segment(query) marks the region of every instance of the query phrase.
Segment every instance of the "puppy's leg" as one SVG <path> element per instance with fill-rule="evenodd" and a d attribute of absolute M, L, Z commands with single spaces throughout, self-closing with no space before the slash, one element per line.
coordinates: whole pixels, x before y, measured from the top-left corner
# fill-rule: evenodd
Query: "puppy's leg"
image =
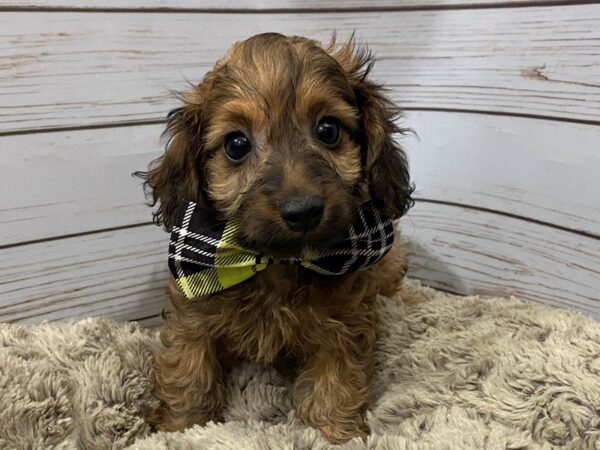
<path fill-rule="evenodd" d="M 161 402 L 160 407 L 151 413 L 147 419 L 160 430 L 171 431 L 181 430 L 194 424 L 204 424 L 210 420 L 218 418 L 222 407 L 224 394 L 223 369 L 217 355 L 216 343 L 211 339 L 186 332 L 177 326 L 175 318 L 171 317 L 161 331 L 162 346 L 155 355 L 155 393 Z"/>
<path fill-rule="evenodd" d="M 364 437 L 369 431 L 363 416 L 370 398 L 370 389 L 373 366 L 373 357 L 375 337 L 375 327 L 366 320 L 362 320 L 364 326 L 348 327 L 338 322 L 336 326 L 331 327 L 321 345 L 313 355 L 309 357 L 295 384 L 296 409 L 299 416 L 308 425 L 318 428 L 331 443 L 343 443 L 355 437 Z"/>

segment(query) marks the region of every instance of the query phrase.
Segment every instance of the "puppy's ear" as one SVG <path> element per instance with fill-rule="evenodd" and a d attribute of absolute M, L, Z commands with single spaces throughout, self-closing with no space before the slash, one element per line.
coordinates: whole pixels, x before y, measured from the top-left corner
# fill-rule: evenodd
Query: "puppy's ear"
<path fill-rule="evenodd" d="M 170 112 L 167 117 L 167 125 L 163 135 L 167 140 L 165 153 L 150 163 L 148 171 L 133 173 L 144 180 L 144 190 L 150 206 L 159 205 L 153 213 L 153 220 L 158 225 L 163 225 L 166 230 L 170 231 L 173 224 L 175 210 L 183 199 L 198 202 L 203 201 L 200 173 L 202 166 L 202 119 L 202 104 L 195 98 L 191 100 L 192 95 L 182 96 L 184 104 Z"/>
<path fill-rule="evenodd" d="M 360 131 L 357 139 L 361 145 L 364 171 L 367 178 L 370 194 L 373 202 L 383 213 L 392 218 L 398 218 L 405 214 L 414 202 L 411 196 L 414 190 L 410 181 L 407 158 L 404 152 L 392 137 L 397 134 L 402 134 L 410 130 L 400 128 L 395 122 L 401 115 L 399 108 L 387 97 L 383 87 L 370 81 L 368 77 L 374 63 L 374 58 L 366 48 L 357 49 L 353 37 L 343 46 L 336 48 L 334 36 L 328 50 L 346 72 L 355 94 L 360 114 Z"/>

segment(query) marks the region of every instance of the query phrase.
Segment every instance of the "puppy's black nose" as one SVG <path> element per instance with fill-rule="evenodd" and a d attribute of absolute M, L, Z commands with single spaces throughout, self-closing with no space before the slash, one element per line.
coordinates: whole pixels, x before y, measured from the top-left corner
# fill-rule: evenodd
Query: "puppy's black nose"
<path fill-rule="evenodd" d="M 318 196 L 297 196 L 288 199 L 280 203 L 278 208 L 281 216 L 285 221 L 290 229 L 294 231 L 307 231 L 315 228 L 320 222 L 325 205 L 322 197 Z"/>

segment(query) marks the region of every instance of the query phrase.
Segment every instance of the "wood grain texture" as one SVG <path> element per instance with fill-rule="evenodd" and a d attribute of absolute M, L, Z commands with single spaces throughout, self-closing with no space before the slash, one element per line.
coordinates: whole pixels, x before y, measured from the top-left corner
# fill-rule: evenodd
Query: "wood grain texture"
<path fill-rule="evenodd" d="M 3 12 L 0 17 L 0 134 L 47 128 L 74 127 L 161 119 L 174 102 L 167 90 L 186 88 L 185 78 L 197 82 L 234 41 L 262 31 L 278 31 L 290 34 L 301 34 L 327 40 L 334 28 L 343 37 L 356 30 L 361 41 L 367 42 L 379 57 L 374 76 L 392 88 L 394 98 L 410 109 L 450 109 L 539 116 L 600 123 L 600 4 L 579 6 L 374 13 L 191 14 L 77 13 Z"/>
<path fill-rule="evenodd" d="M 418 137 L 407 135 L 401 142 L 407 150 L 418 197 L 447 202 L 461 203 L 551 223 L 574 230 L 600 235 L 600 127 L 569 123 L 557 123 L 541 120 L 458 113 L 426 112 L 410 112 L 402 123 L 418 132 Z M 145 205 L 140 181 L 129 176 L 133 171 L 145 169 L 150 161 L 163 151 L 159 137 L 164 125 L 139 126 L 0 137 L 0 210 L 0 246 L 141 223 L 150 221 L 150 209 Z"/>
<path fill-rule="evenodd" d="M 575 236 L 571 233 L 502 216 L 451 206 L 418 203 L 403 221 L 403 235 L 413 244 L 414 254 L 411 260 L 409 275 L 422 280 L 424 284 L 453 292 L 470 295 L 501 296 L 514 295 L 520 298 L 559 307 L 578 310 L 600 320 L 600 240 Z"/>
<path fill-rule="evenodd" d="M 90 236 L 58 240 L 2 250 L 0 261 L 0 321 L 38 322 L 43 319 L 51 321 L 102 315 L 121 320 L 129 320 L 158 315 L 164 306 L 168 270 L 166 262 L 168 235 L 152 224 L 141 228 L 95 234 Z"/>
<path fill-rule="evenodd" d="M 0 198 L 0 246 L 22 242 L 147 222 L 151 220 L 150 209 L 145 204 L 140 180 L 132 177 L 132 172 L 146 169 L 148 163 L 162 152 L 160 137 L 163 125 L 141 126 L 0 137 L 0 190 L 3 194 Z"/>
<path fill-rule="evenodd" d="M 137 0 L 80 2 L 75 0 L 0 0 L 0 101 L 0 321 L 34 322 L 103 315 L 122 320 L 140 320 L 147 326 L 157 325 L 165 302 L 167 234 L 148 224 L 151 212 L 143 203 L 140 181 L 129 177 L 132 171 L 142 169 L 163 150 L 159 138 L 165 113 L 176 104 L 168 89 L 186 88 L 185 78 L 196 82 L 233 41 L 263 31 L 310 35 L 326 41 L 334 27 L 342 37 L 354 30 L 379 56 L 375 77 L 386 82 L 396 100 L 410 110 L 404 123 L 417 131 L 419 139 L 409 136 L 402 141 L 408 152 L 420 202 L 402 222 L 403 231 L 415 247 L 410 274 L 433 286 L 463 294 L 513 295 L 539 302 L 576 309 L 600 319 L 600 125 L 600 5 L 554 7 L 540 1 L 540 7 L 510 8 L 536 2 L 481 0 L 423 0 L 359 2 L 276 0 L 244 1 Z M 39 8 L 50 10 L 76 8 L 79 12 L 6 12 L 11 8 Z M 379 12 L 350 11 L 375 7 Z"/>
<path fill-rule="evenodd" d="M 418 197 L 440 201 L 460 203 L 480 208 L 496 210 L 534 220 L 541 221 L 600 237 L 600 127 L 587 125 L 510 117 L 456 113 L 409 112 L 403 123 L 413 128 L 418 135 L 417 140 L 408 135 L 402 142 L 408 153 L 412 175 L 416 185 Z"/>
<path fill-rule="evenodd" d="M 79 0 L 0 0 L 0 7 L 7 8 L 75 8 L 80 9 L 103 8 L 119 10 L 127 9 L 146 10 L 153 9 L 186 10 L 287 10 L 306 9 L 310 10 L 331 9 L 345 10 L 350 9 L 374 9 L 378 8 L 403 9 L 458 7 L 477 7 L 481 6 L 531 4 L 541 5 L 554 3 L 553 1 L 543 0 L 535 0 L 527 2 L 519 0 L 374 0 L 367 2 L 363 0 L 227 0 L 220 1 L 212 0 L 108 0 L 102 1 L 96 0 L 83 2 Z"/>
<path fill-rule="evenodd" d="M 413 243 L 415 254 L 412 258 L 410 274 L 435 287 L 466 294 L 515 295 L 534 301 L 579 310 L 600 320 L 600 300 L 597 287 L 600 274 L 600 241 L 513 219 L 451 206 L 418 204 L 402 222 L 403 235 Z M 165 303 L 167 235 L 155 226 L 145 226 L 134 229 L 95 234 L 91 236 L 65 239 L 2 250 L 0 261 L 0 320 L 33 323 L 43 320 L 63 320 L 76 317 L 104 315 L 121 320 L 142 318 L 154 324 Z"/>

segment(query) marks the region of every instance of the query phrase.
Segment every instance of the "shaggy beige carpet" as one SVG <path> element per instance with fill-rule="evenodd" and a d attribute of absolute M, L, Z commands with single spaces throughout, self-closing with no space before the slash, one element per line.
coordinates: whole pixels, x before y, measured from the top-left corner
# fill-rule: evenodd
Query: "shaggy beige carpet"
<path fill-rule="evenodd" d="M 473 449 L 600 448 L 600 324 L 574 313 L 522 303 L 515 299 L 486 300 L 448 296 L 408 281 L 405 292 L 424 299 L 419 305 L 404 305 L 397 299 L 381 298 L 381 326 L 373 404 L 367 416 L 372 433 L 366 442 L 356 440 L 339 447 L 345 449 Z M 151 434 L 141 415 L 141 409 L 153 401 L 151 394 L 152 365 L 151 354 L 156 337 L 152 332 L 102 319 L 91 319 L 72 324 L 45 324 L 36 326 L 0 325 L 0 449 L 232 449 L 325 449 L 330 447 L 315 430 L 301 426 L 294 418 L 288 385 L 274 370 L 253 364 L 241 365 L 229 379 L 226 422 L 193 428 L 182 433 Z"/>

